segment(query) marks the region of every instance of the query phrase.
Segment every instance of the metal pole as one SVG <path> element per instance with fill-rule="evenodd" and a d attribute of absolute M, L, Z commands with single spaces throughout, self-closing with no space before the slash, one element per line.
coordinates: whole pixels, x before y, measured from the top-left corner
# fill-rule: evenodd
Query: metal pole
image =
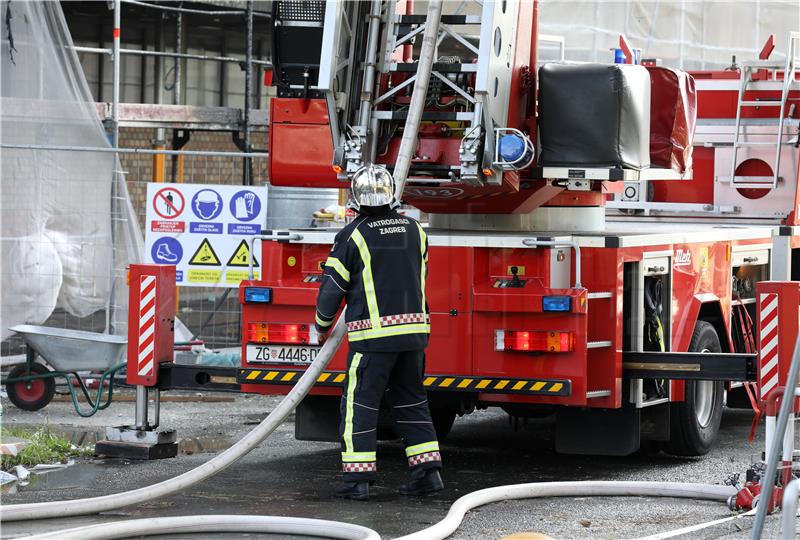
<path fill-rule="evenodd" d="M 211 11 L 194 9 L 169 7 L 162 4 L 154 4 L 133 0 L 122 0 L 122 2 L 143 7 L 158 9 L 163 11 L 167 11 L 181 13 L 187 13 L 214 16 L 241 15 L 245 12 L 242 10 Z M 272 16 L 268 13 L 254 13 L 255 16 L 269 18 Z"/>
<path fill-rule="evenodd" d="M 779 443 L 784 439 L 789 418 L 792 412 L 800 367 L 800 333 L 796 341 L 792 362 L 787 375 L 784 393 L 782 397 L 774 436 L 765 457 L 767 466 L 765 474 L 762 478 L 763 490 L 760 494 L 756 517 L 751 534 L 751 540 L 759 540 L 762 534 L 765 520 L 773 493 L 779 458 L 783 449 L 783 445 Z"/>
<path fill-rule="evenodd" d="M 252 55 L 253 33 L 253 0 L 248 0 L 246 6 L 246 13 L 245 17 L 246 27 L 245 71 L 244 121 L 244 137 L 245 151 L 249 153 L 251 149 L 250 136 L 250 114 L 252 90 L 252 78 L 253 60 Z M 245 158 L 243 165 L 243 185 L 253 185 L 252 172 L 252 163 L 249 158 Z"/>
<path fill-rule="evenodd" d="M 382 0 L 372 0 L 371 8 L 369 19 L 367 53 L 364 72 L 358 123 L 366 130 L 368 127 L 369 114 L 372 106 L 378 44 L 381 16 L 381 12 Z M 373 138 L 377 138 L 377 133 L 373 133 Z"/>
<path fill-rule="evenodd" d="M 795 479 L 789 483 L 784 490 L 782 505 L 781 528 L 781 540 L 792 540 L 796 538 L 796 515 L 798 503 L 798 497 L 800 497 L 800 480 Z"/>
<path fill-rule="evenodd" d="M 112 110 L 112 145 L 115 149 L 119 147 L 119 113 L 120 91 L 120 51 L 121 29 L 121 6 L 119 0 L 114 3 L 113 53 Z"/>
<path fill-rule="evenodd" d="M 120 148 L 96 147 L 89 147 L 62 145 L 8 144 L 10 143 L 1 143 L 0 148 L 12 149 L 35 150 L 68 151 L 75 151 L 126 154 L 144 154 L 151 155 L 156 154 L 196 156 L 237 157 L 237 158 L 246 157 L 268 157 L 268 152 L 249 152 L 203 151 L 163 150 L 136 148 Z"/>
<path fill-rule="evenodd" d="M 154 76 L 154 102 L 159 105 L 163 104 L 164 96 L 164 61 L 162 57 L 155 57 Z M 165 16 L 162 12 L 156 30 L 155 49 L 162 50 L 165 45 L 164 32 L 165 28 L 164 23 Z M 160 159 L 154 158 L 153 169 L 154 176 L 162 181 L 166 178 L 165 159 Z M 154 145 L 161 149 L 165 148 L 166 142 L 165 128 L 157 128 Z"/>
<path fill-rule="evenodd" d="M 112 88 L 112 149 L 114 153 L 110 191 L 110 229 L 111 237 L 110 256 L 111 262 L 109 274 L 109 294 L 105 312 L 105 333 L 113 333 L 112 320 L 112 312 L 115 293 L 115 267 L 116 263 L 115 250 L 116 227 L 114 214 L 117 196 L 116 188 L 119 162 L 119 155 L 117 151 L 119 147 L 119 112 L 120 90 L 120 67 L 121 59 L 120 52 L 121 30 L 121 6 L 118 0 L 113 3 L 114 5 Z"/>
<path fill-rule="evenodd" d="M 148 387 L 141 385 L 137 385 L 136 388 L 135 417 L 135 428 L 139 430 L 146 430 L 148 426 Z"/>
<path fill-rule="evenodd" d="M 230 63 L 242 64 L 243 59 L 229 56 L 214 56 L 163 51 L 156 51 L 137 49 L 129 49 L 121 48 L 119 54 L 126 55 L 145 56 L 174 58 L 190 60 L 211 61 Z M 77 52 L 100 54 L 108 55 L 109 57 L 113 56 L 113 49 L 104 48 L 76 46 L 68 47 L 64 46 Z M 251 60 L 253 65 L 271 65 L 269 61 L 255 59 Z"/>
<path fill-rule="evenodd" d="M 181 79 L 182 71 L 181 58 L 178 56 L 175 57 L 175 67 L 174 71 L 175 75 L 174 92 L 174 96 L 173 103 L 177 105 L 181 104 Z M 175 51 L 177 55 L 182 55 L 182 13 L 178 12 L 176 19 L 176 38 Z"/>
<path fill-rule="evenodd" d="M 160 426 L 160 388 L 154 388 L 154 416 L 152 425 L 150 427 L 154 429 Z M 229 288 L 225 290 L 230 290 Z"/>
<path fill-rule="evenodd" d="M 424 108 L 435 52 L 442 7 L 442 0 L 429 0 L 425 28 L 418 62 L 417 77 L 415 81 L 407 118 L 394 171 L 394 176 L 396 184 L 395 193 L 395 198 L 398 202 L 401 200 L 416 145 L 416 139 Z"/>

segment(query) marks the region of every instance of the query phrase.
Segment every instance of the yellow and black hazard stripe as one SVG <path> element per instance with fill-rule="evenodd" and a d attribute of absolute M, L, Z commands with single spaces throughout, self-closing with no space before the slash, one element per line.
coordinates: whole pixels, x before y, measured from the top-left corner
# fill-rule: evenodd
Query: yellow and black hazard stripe
<path fill-rule="evenodd" d="M 423 383 L 427 389 L 431 389 L 455 391 L 479 391 L 485 393 L 568 396 L 571 392 L 571 380 L 494 378 L 476 377 L 431 375 L 424 378 Z"/>
<path fill-rule="evenodd" d="M 284 384 L 295 384 L 305 372 L 305 370 L 297 369 L 240 369 L 238 373 L 237 380 L 240 384 L 274 384 L 279 385 Z M 345 372 L 330 372 L 322 372 L 317 379 L 317 385 L 328 386 L 343 386 L 346 378 Z"/>
<path fill-rule="evenodd" d="M 571 395 L 571 381 L 566 379 L 539 379 L 495 378 L 460 376 L 434 375 L 426 375 L 423 380 L 424 388 L 432 390 L 531 395 L 566 396 Z M 241 384 L 259 384 L 294 385 L 306 370 L 300 369 L 240 369 L 236 380 Z M 343 386 L 346 378 L 345 372 L 333 371 L 326 371 L 319 375 L 316 385 L 339 387 Z"/>

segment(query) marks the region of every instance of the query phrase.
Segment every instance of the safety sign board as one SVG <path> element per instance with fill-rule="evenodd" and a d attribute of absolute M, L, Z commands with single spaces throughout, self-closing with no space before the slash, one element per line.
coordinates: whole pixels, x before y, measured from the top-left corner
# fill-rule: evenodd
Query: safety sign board
<path fill-rule="evenodd" d="M 185 184 L 148 183 L 147 195 L 145 262 L 176 265 L 176 284 L 186 286 L 204 286 L 237 287 L 242 280 L 248 278 L 251 255 L 249 237 L 260 234 L 266 220 L 266 191 L 264 187 Z M 253 257 L 254 276 L 259 277 L 258 257 Z"/>

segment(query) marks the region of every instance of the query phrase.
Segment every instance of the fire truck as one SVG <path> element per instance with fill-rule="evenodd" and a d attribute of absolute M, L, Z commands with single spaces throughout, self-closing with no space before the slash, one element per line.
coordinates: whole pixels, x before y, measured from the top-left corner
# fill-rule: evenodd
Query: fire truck
<path fill-rule="evenodd" d="M 447 1 L 438 26 L 438 46 L 403 203 L 422 212 L 431 249 L 427 293 L 432 328 L 424 381 L 438 433 L 444 437 L 457 417 L 485 407 L 499 407 L 515 418 L 555 416 L 555 450 L 566 453 L 628 455 L 647 445 L 679 455 L 705 455 L 716 440 L 724 405 L 749 407 L 748 393 L 756 397 L 756 283 L 767 280 L 800 280 L 800 211 L 798 129 L 800 122 L 800 33 L 787 36 L 785 61 L 771 58 L 776 41 L 771 36 L 758 57 L 720 71 L 684 72 L 662 68 L 654 58 L 632 65 L 635 55 L 623 37 L 619 42 L 625 65 L 538 63 L 538 3 L 484 0 L 478 14 L 466 14 Z M 400 146 L 418 66 L 419 38 L 428 22 L 410 1 L 327 1 L 274 1 L 268 175 L 273 186 L 347 189 L 351 174 L 366 163 L 382 163 L 392 170 Z M 243 392 L 285 395 L 320 349 L 321 339 L 314 330 L 315 299 L 336 228 L 264 231 L 252 244 L 261 251 L 261 275 L 241 283 L 242 365 L 235 380 Z M 337 440 L 338 402 L 345 379 L 346 352 L 343 346 L 297 410 L 296 437 L 309 440 Z"/>

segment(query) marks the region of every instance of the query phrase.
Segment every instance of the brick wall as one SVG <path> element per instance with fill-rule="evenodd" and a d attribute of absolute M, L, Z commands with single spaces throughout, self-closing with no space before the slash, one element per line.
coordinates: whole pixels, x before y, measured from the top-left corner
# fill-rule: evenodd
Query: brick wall
<path fill-rule="evenodd" d="M 227 347 L 236 346 L 240 343 L 239 326 L 240 309 L 236 292 L 225 295 L 225 289 L 215 288 L 181 287 L 179 299 L 178 316 L 187 327 L 211 347 Z M 187 183 L 242 185 L 243 159 L 217 156 L 184 156 L 183 179 Z M 153 181 L 153 155 L 121 154 L 121 165 L 125 172 L 128 189 L 143 232 L 145 220 L 147 183 Z M 230 133 L 194 131 L 191 135 L 190 142 L 182 149 L 196 151 L 215 151 L 238 152 Z M 120 130 L 120 146 L 124 148 L 151 148 L 157 131 L 149 128 L 126 128 Z M 266 181 L 267 162 L 264 158 L 253 159 L 253 184 L 262 186 Z M 266 136 L 263 132 L 252 135 L 252 146 L 261 149 L 266 148 Z M 166 181 L 172 181 L 172 156 L 166 156 Z M 171 130 L 166 130 L 166 137 L 171 140 Z"/>
<path fill-rule="evenodd" d="M 187 183 L 234 185 L 242 184 L 243 159 L 220 156 L 183 156 L 183 181 Z M 153 155 L 121 154 L 121 162 L 134 208 L 140 221 L 140 226 L 144 227 L 147 183 L 153 181 Z M 193 131 L 189 142 L 182 150 L 238 152 L 238 148 L 234 145 L 230 132 L 215 132 Z M 125 128 L 120 130 L 120 148 L 152 148 L 152 143 L 156 136 L 156 130 L 148 128 Z M 253 182 L 256 186 L 265 184 L 267 179 L 267 163 L 265 158 L 254 158 L 253 163 Z M 257 133 L 252 136 L 252 145 L 256 148 L 266 148 L 266 134 Z M 173 156 L 166 156 L 166 181 L 172 181 L 172 166 Z M 166 138 L 171 139 L 171 131 L 167 129 Z"/>

